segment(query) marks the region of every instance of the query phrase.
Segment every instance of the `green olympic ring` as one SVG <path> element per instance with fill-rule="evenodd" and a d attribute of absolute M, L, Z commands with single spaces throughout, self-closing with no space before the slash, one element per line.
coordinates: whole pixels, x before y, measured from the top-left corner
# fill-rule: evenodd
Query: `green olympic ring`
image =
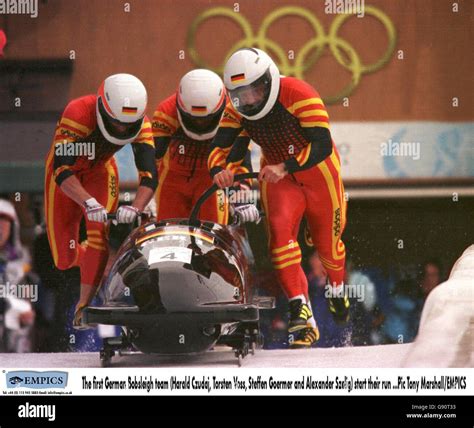
<path fill-rule="evenodd" d="M 319 60 L 327 45 L 338 63 L 352 74 L 351 81 L 336 95 L 327 97 L 323 100 L 329 104 L 333 104 L 350 95 L 359 83 L 363 74 L 372 73 L 378 70 L 388 63 L 395 49 L 397 36 L 395 28 L 390 18 L 383 11 L 373 6 L 365 5 L 365 13 L 378 19 L 384 27 L 388 36 L 388 45 L 382 57 L 371 64 L 364 64 L 355 50 L 345 39 L 339 37 L 338 33 L 343 24 L 354 15 L 346 14 L 340 14 L 334 19 L 327 34 L 318 19 L 307 8 L 292 6 L 278 8 L 265 17 L 256 35 L 255 36 L 251 24 L 243 15 L 225 7 L 217 7 L 206 10 L 193 21 L 189 29 L 186 39 L 189 54 L 194 63 L 199 67 L 211 69 L 222 75 L 225 63 L 232 54 L 240 48 L 254 46 L 273 54 L 280 70 L 281 74 L 304 79 L 304 74 Z M 243 38 L 234 44 L 228 52 L 222 64 L 217 67 L 210 66 L 199 54 L 195 46 L 196 34 L 202 22 L 214 17 L 226 17 L 236 22 L 243 31 Z M 269 28 L 275 21 L 287 16 L 297 16 L 307 21 L 315 32 L 315 36 L 303 45 L 295 59 L 294 64 L 291 64 L 287 54 L 281 46 L 266 37 Z"/>

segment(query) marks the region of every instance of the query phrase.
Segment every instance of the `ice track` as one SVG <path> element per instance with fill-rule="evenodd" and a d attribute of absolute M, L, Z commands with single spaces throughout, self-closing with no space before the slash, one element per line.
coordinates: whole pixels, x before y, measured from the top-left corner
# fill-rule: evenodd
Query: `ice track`
<path fill-rule="evenodd" d="M 250 368 L 302 367 L 319 368 L 334 368 L 345 367 L 349 368 L 362 367 L 399 367 L 408 352 L 410 345 L 392 345 L 361 347 L 329 348 L 319 348 L 307 350 L 259 350 L 253 355 L 247 356 L 243 361 L 243 367 Z M 230 348 L 217 349 L 201 355 L 189 356 L 177 356 L 137 355 L 117 356 L 112 359 L 112 367 L 192 367 L 205 368 L 216 367 L 229 368 L 237 366 L 236 360 Z M 0 354 L 0 368 L 34 368 L 100 367 L 98 353 L 46 353 L 44 354 Z"/>
<path fill-rule="evenodd" d="M 260 350 L 244 359 L 243 366 L 250 368 L 288 368 L 292 367 L 325 368 L 384 368 L 407 367 L 474 367 L 474 245 L 471 245 L 456 262 L 447 281 L 436 288 L 429 296 L 424 307 L 418 335 L 413 343 L 407 344 L 335 348 L 318 348 L 306 350 Z M 192 356 L 172 356 L 140 355 L 118 356 L 112 359 L 112 367 L 236 367 L 236 359 L 229 348 L 218 348 L 205 354 Z M 37 368 L 100 367 L 98 353 L 49 353 L 47 354 L 0 354 L 0 368 Z"/>

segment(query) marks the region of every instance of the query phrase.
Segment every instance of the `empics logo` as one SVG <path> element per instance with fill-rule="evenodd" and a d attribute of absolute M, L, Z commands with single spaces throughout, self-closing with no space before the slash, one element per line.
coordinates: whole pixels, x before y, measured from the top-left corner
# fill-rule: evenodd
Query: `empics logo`
<path fill-rule="evenodd" d="M 29 371 L 15 371 L 6 373 L 6 382 L 7 388 L 17 388 L 22 387 L 36 389 L 59 388 L 66 388 L 68 375 L 66 372 L 54 371 L 43 372 Z"/>
<path fill-rule="evenodd" d="M 20 377 L 16 376 L 15 376 L 11 378 L 10 379 L 9 381 L 11 385 L 15 386 L 23 382 L 24 379 Z"/>
<path fill-rule="evenodd" d="M 50 421 L 55 421 L 55 405 L 37 405 L 26 402 L 25 404 L 19 405 L 18 410 L 18 418 L 44 418 Z"/>

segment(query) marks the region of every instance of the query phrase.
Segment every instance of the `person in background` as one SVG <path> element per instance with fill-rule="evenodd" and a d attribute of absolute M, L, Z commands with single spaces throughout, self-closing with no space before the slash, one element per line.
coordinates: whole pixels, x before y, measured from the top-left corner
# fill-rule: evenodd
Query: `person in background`
<path fill-rule="evenodd" d="M 14 289 L 19 290 L 19 286 L 28 270 L 29 260 L 29 255 L 20 242 L 20 224 L 13 204 L 6 200 L 0 199 L 0 285 L 6 289 Z M 15 293 L 7 293 L 0 301 L 0 338 L 1 342 L 0 347 L 7 352 L 31 352 L 33 347 L 32 338 L 32 331 L 35 320 L 35 313 L 31 301 Z"/>
<path fill-rule="evenodd" d="M 422 273 L 420 283 L 424 299 L 425 300 L 433 289 L 437 286 L 442 282 L 442 269 L 441 265 L 439 261 L 435 259 L 431 259 L 424 262 L 422 266 Z"/>
<path fill-rule="evenodd" d="M 416 336 L 423 307 L 424 302 L 432 290 L 442 282 L 441 275 L 441 264 L 435 259 L 429 259 L 422 263 L 421 268 L 421 274 L 418 279 L 412 276 L 405 277 L 399 280 L 392 291 L 391 308 L 382 326 L 382 331 L 385 337 L 385 341 L 389 343 L 405 343 L 413 341 Z"/>

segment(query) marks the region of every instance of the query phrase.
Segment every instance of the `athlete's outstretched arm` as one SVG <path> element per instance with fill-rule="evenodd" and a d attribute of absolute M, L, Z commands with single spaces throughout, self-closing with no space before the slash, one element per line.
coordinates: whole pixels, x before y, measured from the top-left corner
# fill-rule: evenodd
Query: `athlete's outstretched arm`
<path fill-rule="evenodd" d="M 322 127 L 310 127 L 302 129 L 306 137 L 310 142 L 308 146 L 304 149 L 296 156 L 288 159 L 284 162 L 286 170 L 291 173 L 309 168 L 316 165 L 332 154 L 332 142 L 329 129 Z"/>
<path fill-rule="evenodd" d="M 53 165 L 55 181 L 62 191 L 64 193 L 83 208 L 85 202 L 93 197 L 86 191 L 86 190 L 74 174 L 72 168 L 76 161 L 77 157 L 72 155 L 58 155 L 55 150 Z M 66 138 L 63 143 L 74 144 L 76 143 L 72 138 Z"/>
<path fill-rule="evenodd" d="M 290 173 L 310 168 L 316 165 L 332 154 L 332 142 L 329 123 L 329 116 L 322 100 L 318 92 L 312 87 L 306 83 L 300 81 L 300 87 L 293 94 L 293 103 L 288 109 L 298 120 L 302 130 L 309 144 L 295 156 L 285 161 L 285 169 Z"/>
<path fill-rule="evenodd" d="M 139 186 L 133 203 L 132 206 L 136 208 L 140 213 L 144 211 L 146 209 L 145 208 L 153 197 L 154 193 L 154 190 L 146 186 Z"/>
<path fill-rule="evenodd" d="M 56 127 L 54 139 L 53 176 L 57 186 L 59 186 L 62 192 L 82 207 L 84 207 L 86 201 L 93 197 L 85 189 L 75 175 L 74 167 L 77 160 L 77 156 L 70 154 L 69 150 L 62 149 L 76 144 L 77 140 L 83 141 L 91 134 L 92 130 L 88 126 L 88 110 L 83 104 L 75 102 L 70 102 L 66 107 Z M 72 149 L 72 152 L 77 153 L 78 151 Z"/>
<path fill-rule="evenodd" d="M 251 172 L 252 169 L 250 159 L 250 154 L 249 150 L 250 138 L 242 133 L 236 138 L 226 159 L 226 168 L 231 170 L 235 174 L 240 174 L 244 173 Z"/>
<path fill-rule="evenodd" d="M 233 161 L 233 155 L 229 160 L 228 157 L 237 138 L 237 143 L 238 147 L 246 145 L 242 159 L 244 158 L 248 145 L 249 140 L 241 124 L 241 118 L 235 110 L 230 102 L 226 106 L 220 122 L 219 128 L 216 135 L 213 140 L 210 147 L 210 152 L 208 160 L 208 168 L 214 182 L 221 188 L 228 187 L 233 184 L 233 172 L 227 168 L 227 163 Z M 236 162 L 238 157 L 242 157 L 239 148 L 235 149 Z M 241 140 L 236 137 L 247 137 L 247 140 Z"/>
<path fill-rule="evenodd" d="M 85 201 L 89 200 L 89 199 L 93 198 L 84 188 L 80 182 L 75 175 L 72 174 L 65 178 L 64 178 L 60 185 L 61 190 L 70 198 L 82 207 L 84 206 Z"/>
<path fill-rule="evenodd" d="M 138 190 L 132 206 L 136 208 L 141 212 L 143 211 L 152 198 L 158 184 L 158 179 L 155 160 L 155 149 L 154 144 L 145 143 L 132 143 L 135 158 L 135 162 L 139 175 L 140 180 Z"/>
<path fill-rule="evenodd" d="M 215 184 L 216 184 L 221 188 L 230 187 L 233 183 L 233 171 L 226 169 L 227 163 L 227 158 L 237 137 L 241 131 L 241 127 L 236 128 L 230 127 L 220 127 L 210 146 L 210 152 L 208 160 L 208 168 L 211 176 Z"/>
<path fill-rule="evenodd" d="M 208 160 L 208 168 L 212 178 L 217 174 L 226 168 L 228 156 L 237 137 L 242 130 L 239 128 L 220 127 L 210 146 L 210 152 Z"/>
<path fill-rule="evenodd" d="M 159 136 L 161 137 L 156 137 L 154 138 L 155 144 L 155 155 L 156 161 L 158 161 L 162 159 L 166 153 L 168 149 L 171 140 L 171 136 Z"/>

